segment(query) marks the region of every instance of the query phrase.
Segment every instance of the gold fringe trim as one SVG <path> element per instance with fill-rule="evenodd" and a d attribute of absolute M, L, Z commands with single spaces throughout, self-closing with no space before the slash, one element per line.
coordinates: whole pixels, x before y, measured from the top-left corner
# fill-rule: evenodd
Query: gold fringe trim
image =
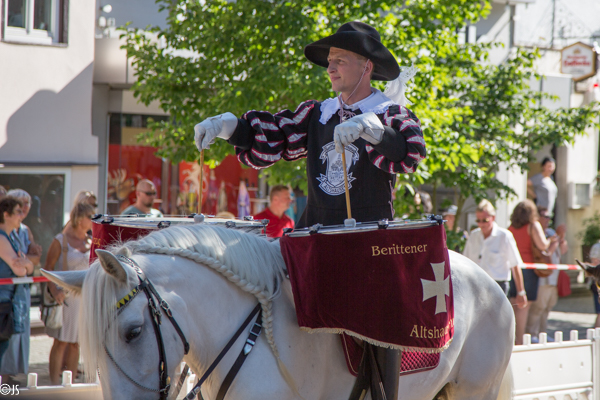
<path fill-rule="evenodd" d="M 452 337 L 442 348 L 430 348 L 398 345 L 376 340 L 346 329 L 340 328 L 316 328 L 300 327 L 300 329 L 310 334 L 317 333 L 327 333 L 340 334 L 344 333 L 379 347 L 390 348 L 396 350 L 401 350 L 407 352 L 417 352 L 433 354 L 437 353 L 441 353 L 449 347 L 453 339 Z"/>

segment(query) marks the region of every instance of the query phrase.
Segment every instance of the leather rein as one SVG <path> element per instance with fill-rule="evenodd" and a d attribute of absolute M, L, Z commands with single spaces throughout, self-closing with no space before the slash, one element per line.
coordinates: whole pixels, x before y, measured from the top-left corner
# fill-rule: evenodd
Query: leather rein
<path fill-rule="evenodd" d="M 133 268 L 137 273 L 139 284 L 120 300 L 116 304 L 118 316 L 139 292 L 144 292 L 148 300 L 149 309 L 159 352 L 159 389 L 150 388 L 139 383 L 122 369 L 104 344 L 104 348 L 109 358 L 119 371 L 133 384 L 143 390 L 159 393 L 159 400 L 167 400 L 172 381 L 169 376 L 164 342 L 160 327 L 162 323 L 162 311 L 166 315 L 180 337 L 184 347 L 184 355 L 188 354 L 190 347 L 184 334 L 174 318 L 167 302 L 163 300 L 151 282 L 133 259 L 118 254 L 117 258 Z M 202 399 L 200 391 L 202 385 L 214 370 L 225 355 L 230 349 L 254 317 L 259 314 L 250 331 L 244 347 L 222 383 L 217 396 L 217 400 L 223 400 L 234 379 L 254 345 L 262 329 L 262 310 L 259 302 L 254 308 L 243 323 L 190 392 L 186 395 L 184 399 L 192 400 L 197 396 Z M 189 367 L 186 363 L 171 399 L 176 398 L 188 374 Z"/>

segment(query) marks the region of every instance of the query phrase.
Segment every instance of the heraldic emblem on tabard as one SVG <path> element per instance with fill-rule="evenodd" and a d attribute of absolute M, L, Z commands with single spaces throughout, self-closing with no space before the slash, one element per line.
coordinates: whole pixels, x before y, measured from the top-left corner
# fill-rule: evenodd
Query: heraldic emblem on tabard
<path fill-rule="evenodd" d="M 320 158 L 323 163 L 327 162 L 327 166 L 326 175 L 321 174 L 317 179 L 320 183 L 319 188 L 328 194 L 334 196 L 344 194 L 345 190 L 344 185 L 344 176 L 342 155 L 335 151 L 335 142 L 330 142 L 324 146 Z M 356 179 L 349 171 L 351 165 L 359 160 L 358 148 L 355 145 L 351 144 L 345 147 L 346 155 L 346 169 L 348 172 L 348 181 L 349 189 L 352 188 L 352 182 Z"/>

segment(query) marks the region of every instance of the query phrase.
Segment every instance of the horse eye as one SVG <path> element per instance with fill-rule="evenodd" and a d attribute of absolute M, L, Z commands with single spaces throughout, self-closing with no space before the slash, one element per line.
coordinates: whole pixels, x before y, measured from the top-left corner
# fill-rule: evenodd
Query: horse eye
<path fill-rule="evenodd" d="M 138 327 L 131 329 L 126 335 L 126 342 L 128 343 L 132 340 L 139 336 L 142 330 L 142 327 Z"/>

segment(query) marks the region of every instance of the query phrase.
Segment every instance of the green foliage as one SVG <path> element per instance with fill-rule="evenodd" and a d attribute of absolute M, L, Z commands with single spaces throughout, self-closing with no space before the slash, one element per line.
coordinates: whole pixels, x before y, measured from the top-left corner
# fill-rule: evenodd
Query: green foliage
<path fill-rule="evenodd" d="M 465 234 L 462 232 L 458 232 L 448 231 L 446 232 L 447 238 L 446 242 L 448 250 L 453 250 L 461 253 L 464 249 L 467 240 Z"/>
<path fill-rule="evenodd" d="M 325 69 L 313 65 L 304 58 L 303 49 L 305 45 L 334 32 L 343 22 L 359 19 L 376 27 L 382 36 L 382 40 L 403 66 L 415 65 L 419 70 L 408 90 L 411 108 L 420 119 L 427 144 L 428 156 L 415 174 L 399 174 L 400 185 L 395 205 L 399 215 L 409 208 L 413 196 L 404 196 L 405 191 L 424 184 L 454 188 L 457 193 L 459 212 L 466 198 L 507 197 L 514 193 L 512 189 L 500 181 L 497 174 L 500 167 L 525 169 L 537 150 L 548 144 L 565 145 L 592 124 L 599 107 L 595 104 L 583 108 L 550 110 L 540 106 L 544 95 L 531 90 L 528 85 L 534 75 L 534 62 L 540 55 L 535 51 L 515 50 L 503 64 L 493 65 L 487 60 L 491 44 L 459 44 L 456 32 L 467 24 L 485 18 L 490 9 L 489 1 L 469 0 L 412 0 L 401 3 L 385 0 L 371 0 L 367 2 L 323 0 L 290 1 L 240 0 L 233 2 L 222 0 L 183 1 L 157 0 L 169 13 L 167 29 L 151 28 L 146 33 L 130 30 L 125 35 L 127 51 L 137 72 L 138 80 L 134 87 L 135 94 L 145 105 L 157 100 L 172 117 L 171 121 L 156 123 L 142 139 L 158 149 L 157 155 L 175 162 L 199 160 L 199 154 L 193 143 L 193 126 L 205 118 L 228 111 L 240 116 L 248 110 L 257 109 L 275 112 L 285 108 L 292 109 L 306 99 L 323 99 L 333 96 Z M 295 162 L 279 162 L 267 170 L 270 183 L 290 183 L 306 190 L 305 165 L 304 160 Z M 234 149 L 224 141 L 218 140 L 205 154 L 206 162 L 215 165 Z"/>
<path fill-rule="evenodd" d="M 129 30 L 125 35 L 127 55 L 132 58 L 138 80 L 133 89 L 136 96 L 145 104 L 157 100 L 172 117 L 172 121 L 157 123 L 150 127 L 154 130 L 141 138 L 148 144 L 159 148 L 157 155 L 176 162 L 199 160 L 199 155 L 193 144 L 193 126 L 206 117 L 229 111 L 239 116 L 248 110 L 257 109 L 275 112 L 285 108 L 293 109 L 301 102 L 310 98 L 321 99 L 333 96 L 325 69 L 309 63 L 302 54 L 305 45 L 332 33 L 343 23 L 352 20 L 362 20 L 378 28 L 384 42 L 405 66 L 415 64 L 423 72 L 415 79 L 417 101 L 428 98 L 436 89 L 434 73 L 438 56 L 459 50 L 455 43 L 449 48 L 444 43 L 453 40 L 455 31 L 467 21 L 476 21 L 490 8 L 475 0 L 423 0 L 409 1 L 402 7 L 391 1 L 375 0 L 360 4 L 354 1 L 283 1 L 245 0 L 230 2 L 223 0 L 185 1 L 157 0 L 161 7 L 169 12 L 167 30 L 155 27 L 142 31 Z M 271 168 L 271 179 L 288 181 L 304 169 L 304 164 L 292 165 L 282 162 Z M 217 141 L 205 155 L 206 160 L 219 161 L 234 150 L 222 141 Z M 443 101 L 435 101 L 421 107 L 425 109 L 442 105 Z"/>
<path fill-rule="evenodd" d="M 591 218 L 584 219 L 583 223 L 584 229 L 576 235 L 577 239 L 581 240 L 583 246 L 592 246 L 600 241 L 600 214 L 597 210 Z"/>

